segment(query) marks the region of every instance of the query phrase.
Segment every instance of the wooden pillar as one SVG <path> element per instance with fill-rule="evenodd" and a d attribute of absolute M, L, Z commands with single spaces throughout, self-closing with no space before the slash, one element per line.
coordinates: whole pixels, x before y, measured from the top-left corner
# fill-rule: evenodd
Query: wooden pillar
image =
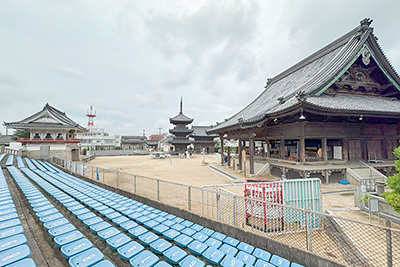
<path fill-rule="evenodd" d="M 254 144 L 254 137 L 250 137 L 249 142 L 250 163 L 249 161 L 250 165 L 250 173 L 251 175 L 254 174 L 254 155 L 255 151 Z"/>
<path fill-rule="evenodd" d="M 243 170 L 242 154 L 243 146 L 242 141 L 240 138 L 238 141 L 238 148 L 239 152 L 238 150 L 239 154 L 238 152 L 239 158 L 238 157 L 239 162 L 239 165 L 238 170 L 241 170 L 239 171 Z"/>
<path fill-rule="evenodd" d="M 281 159 L 285 159 L 285 147 L 284 140 L 282 137 L 280 140 L 281 144 L 280 142 L 280 157 Z"/>
<path fill-rule="evenodd" d="M 349 159 L 349 142 L 347 138 L 345 139 L 343 139 L 342 150 L 343 150 L 342 152 L 342 156 L 344 161 L 348 161 Z"/>
<path fill-rule="evenodd" d="M 300 138 L 299 146 L 300 154 L 299 152 L 300 156 L 300 162 L 304 164 L 306 160 L 305 157 L 306 157 L 305 152 L 305 138 L 303 137 Z"/>
<path fill-rule="evenodd" d="M 327 161 L 328 159 L 328 152 L 327 139 L 328 138 L 324 137 L 322 139 L 322 155 L 323 161 Z"/>
<path fill-rule="evenodd" d="M 223 140 L 224 142 L 223 134 L 221 134 L 220 136 L 221 146 L 221 150 L 220 148 L 221 154 L 221 165 L 224 165 L 224 144 Z"/>
<path fill-rule="evenodd" d="M 227 150 L 227 166 L 230 167 L 231 165 L 231 157 L 230 152 L 230 148 L 228 145 Z"/>
<path fill-rule="evenodd" d="M 265 151 L 266 153 L 266 158 L 270 158 L 270 140 L 266 140 L 266 144 L 267 150 Z"/>

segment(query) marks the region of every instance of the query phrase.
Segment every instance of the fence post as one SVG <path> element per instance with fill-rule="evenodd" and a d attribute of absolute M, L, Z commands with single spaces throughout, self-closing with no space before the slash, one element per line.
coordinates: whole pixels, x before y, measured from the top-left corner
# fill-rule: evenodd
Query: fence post
<path fill-rule="evenodd" d="M 93 175 L 94 177 L 93 170 L 94 172 L 94 167 L 92 165 L 91 170 L 92 176 L 92 181 L 94 178 Z"/>
<path fill-rule="evenodd" d="M 191 188 L 192 187 L 188 186 L 188 210 L 191 211 Z"/>
<path fill-rule="evenodd" d="M 387 219 L 386 220 L 385 226 L 389 229 L 386 230 L 386 237 L 387 255 L 387 265 L 388 267 L 392 267 L 393 266 L 392 257 L 392 240 L 390 226 L 391 228 L 391 221 Z"/>
<path fill-rule="evenodd" d="M 306 211 L 305 214 L 305 219 L 307 235 L 306 237 L 307 245 L 307 249 L 308 251 L 312 251 L 312 239 L 311 241 L 312 235 L 312 229 L 311 224 L 310 213 Z"/>
<path fill-rule="evenodd" d="M 237 226 L 237 196 L 234 196 L 234 207 L 233 211 L 234 221 L 234 225 Z"/>
<path fill-rule="evenodd" d="M 204 189 L 202 186 L 202 216 L 204 216 Z"/>
<path fill-rule="evenodd" d="M 160 197 L 158 196 L 160 196 L 159 183 L 160 182 L 157 178 L 157 201 L 160 201 Z"/>
<path fill-rule="evenodd" d="M 105 169 L 103 167 L 103 185 L 104 183 L 104 175 Z"/>
<path fill-rule="evenodd" d="M 119 173 L 117 170 L 116 175 L 116 188 L 118 188 L 119 182 Z"/>
<path fill-rule="evenodd" d="M 134 192 L 136 195 L 136 175 L 134 175 Z"/>

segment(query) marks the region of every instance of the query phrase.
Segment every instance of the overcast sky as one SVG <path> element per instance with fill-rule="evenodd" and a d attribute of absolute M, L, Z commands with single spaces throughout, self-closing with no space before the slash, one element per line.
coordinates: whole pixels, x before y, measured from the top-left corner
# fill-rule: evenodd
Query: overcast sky
<path fill-rule="evenodd" d="M 112 134 L 141 135 L 144 128 L 147 135 L 157 133 L 160 126 L 164 132 L 171 128 L 169 118 L 178 114 L 180 97 L 184 98 L 184 114 L 195 119 L 193 125 L 210 125 L 229 117 L 240 110 L 262 92 L 267 78 L 272 77 L 359 25 L 359 21 L 366 17 L 374 19 L 372 25 L 382 47 L 393 65 L 400 71 L 400 1 L 340 1 L 305 1 L 300 0 L 284 1 L 241 1 L 161 0 L 157 1 L 109 0 L 35 0 L 1 0 L 0 5 L 0 122 L 18 121 L 42 109 L 46 102 L 64 112 L 82 126 L 87 127 L 86 111 L 91 104 L 96 110 L 95 126 Z M 1 132 L 5 133 L 5 127 L 1 126 Z"/>

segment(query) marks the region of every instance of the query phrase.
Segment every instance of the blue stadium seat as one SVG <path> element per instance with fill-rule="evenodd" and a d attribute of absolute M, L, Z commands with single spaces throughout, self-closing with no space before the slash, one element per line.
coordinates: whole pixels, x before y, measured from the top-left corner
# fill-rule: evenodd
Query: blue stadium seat
<path fill-rule="evenodd" d="M 1 230 L 0 231 L 0 240 L 4 238 L 6 238 L 14 235 L 21 234 L 25 231 L 24 230 L 22 226 L 18 225 L 13 227 L 12 227 Z"/>
<path fill-rule="evenodd" d="M 90 230 L 95 233 L 99 232 L 100 231 L 104 230 L 112 226 L 111 225 L 111 224 L 105 221 L 101 221 L 103 222 L 100 222 L 96 224 L 90 226 Z"/>
<path fill-rule="evenodd" d="M 181 234 L 175 238 L 174 241 L 177 244 L 182 247 L 187 247 L 193 240 L 193 238 L 188 236 L 184 234 Z"/>
<path fill-rule="evenodd" d="M 162 233 L 162 234 L 166 239 L 171 240 L 175 239 L 179 234 L 180 236 L 180 232 L 173 229 L 170 229 Z"/>
<path fill-rule="evenodd" d="M 189 227 L 190 228 L 193 224 L 194 226 L 194 223 L 188 220 L 186 220 L 182 222 L 179 223 L 185 227 Z"/>
<path fill-rule="evenodd" d="M 214 248 L 209 248 L 203 253 L 203 257 L 209 262 L 214 265 L 219 265 L 224 256 L 225 256 L 224 253 Z"/>
<path fill-rule="evenodd" d="M 263 250 L 259 248 L 255 248 L 255 249 L 252 254 L 254 256 L 257 258 L 267 262 L 269 262 L 269 261 L 271 257 L 271 253 L 270 253 L 267 251 Z"/>
<path fill-rule="evenodd" d="M 237 254 L 238 250 L 238 249 L 231 246 L 227 244 L 223 244 L 219 249 L 220 251 L 226 255 L 229 255 L 234 257 Z"/>
<path fill-rule="evenodd" d="M 146 222 L 147 221 L 151 220 L 151 218 L 147 216 L 143 216 L 136 218 L 135 221 L 140 224 L 142 224 Z"/>
<path fill-rule="evenodd" d="M 60 235 L 65 234 L 72 231 L 76 229 L 76 227 L 70 223 L 60 226 L 56 227 L 54 227 L 48 230 L 49 234 L 53 237 Z"/>
<path fill-rule="evenodd" d="M 21 245 L 25 244 L 27 241 L 27 239 L 25 235 L 23 234 L 17 234 L 19 235 L 14 235 L 0 240 L 0 252 L 2 252 L 8 249 Z"/>
<path fill-rule="evenodd" d="M 0 231 L 5 229 L 8 228 L 22 224 L 20 223 L 22 222 L 18 219 L 13 219 L 5 221 L 4 221 L 0 223 Z"/>
<path fill-rule="evenodd" d="M 114 218 L 113 217 L 112 222 L 115 224 L 119 226 L 123 223 L 129 221 L 129 219 L 127 217 L 123 216 L 119 216 L 119 217 Z"/>
<path fill-rule="evenodd" d="M 61 247 L 61 252 L 64 257 L 69 258 L 78 254 L 84 251 L 93 247 L 93 245 L 88 239 L 84 238 L 68 244 Z"/>
<path fill-rule="evenodd" d="M 217 250 L 222 244 L 222 242 L 218 240 L 213 238 L 209 238 L 205 243 L 207 246 L 216 248 Z"/>
<path fill-rule="evenodd" d="M 8 214 L 0 216 L 0 222 L 8 221 L 9 220 L 18 218 L 18 214 L 16 213 L 11 213 L 9 214 Z"/>
<path fill-rule="evenodd" d="M 177 223 L 171 220 L 165 220 L 167 221 L 163 221 L 162 224 L 167 226 L 170 227 L 175 224 Z"/>
<path fill-rule="evenodd" d="M 236 258 L 231 256 L 226 256 L 222 261 L 220 265 L 222 266 L 220 267 L 242 267 L 244 266 L 244 262 L 239 259 Z"/>
<path fill-rule="evenodd" d="M 258 259 L 255 264 L 255 267 L 276 267 L 276 266 L 266 261 L 259 259 Z"/>
<path fill-rule="evenodd" d="M 169 242 L 161 238 L 160 238 L 149 245 L 152 251 L 158 254 L 163 254 L 163 252 L 173 246 L 172 245 L 170 242 Z"/>
<path fill-rule="evenodd" d="M 17 261 L 18 262 L 16 262 L 12 264 L 6 266 L 8 267 L 35 267 L 37 266 L 32 258 L 25 258 L 25 259 Z"/>
<path fill-rule="evenodd" d="M 175 218 L 171 220 L 174 221 L 176 223 L 181 223 L 185 221 L 184 219 L 179 217 L 175 217 Z"/>
<path fill-rule="evenodd" d="M 229 237 L 226 237 L 223 241 L 223 243 L 230 245 L 234 247 L 237 247 L 240 242 L 239 241 L 239 240 L 233 238 L 228 236 Z"/>
<path fill-rule="evenodd" d="M 146 246 L 147 246 L 151 245 L 149 244 L 159 239 L 158 235 L 152 232 L 147 232 L 139 236 L 139 242 Z"/>
<path fill-rule="evenodd" d="M 104 260 L 92 266 L 93 267 L 112 267 L 116 266 L 114 265 L 108 260 Z"/>
<path fill-rule="evenodd" d="M 196 231 L 190 228 L 186 228 L 182 231 L 181 232 L 181 233 L 186 235 L 191 236 L 195 234 L 196 232 Z"/>
<path fill-rule="evenodd" d="M 205 242 L 207 240 L 209 236 L 200 232 L 196 232 L 198 233 L 195 233 L 192 237 L 197 240 L 201 242 Z"/>
<path fill-rule="evenodd" d="M 77 216 L 77 218 L 81 221 L 82 221 L 93 218 L 93 217 L 97 217 L 96 216 L 93 212 L 87 212 L 89 213 L 85 213 Z"/>
<path fill-rule="evenodd" d="M 179 266 L 182 267 L 204 267 L 205 265 L 205 263 L 199 259 L 193 256 L 194 255 L 189 255 L 179 263 Z"/>
<path fill-rule="evenodd" d="M 175 223 L 177 224 L 171 225 L 171 228 L 177 230 L 177 231 L 181 231 L 185 229 L 186 227 L 181 224 Z"/>
<path fill-rule="evenodd" d="M 226 235 L 223 234 L 218 232 L 213 232 L 211 236 L 212 237 L 218 240 L 223 241 L 225 239 Z"/>
<path fill-rule="evenodd" d="M 104 259 L 104 255 L 103 254 L 99 249 L 95 248 L 91 248 L 79 254 L 74 256 L 69 259 L 69 263 L 71 267 L 78 267 L 91 266 L 103 260 Z"/>
<path fill-rule="evenodd" d="M 192 241 L 187 247 L 189 251 L 196 255 L 202 255 L 203 253 L 208 247 L 207 245 L 197 240 Z"/>
<path fill-rule="evenodd" d="M 42 217 L 39 218 L 39 220 L 43 223 L 49 222 L 54 220 L 59 219 L 65 217 L 60 213 L 58 212 L 56 213 Z"/>
<path fill-rule="evenodd" d="M 137 226 L 138 226 L 138 224 L 132 220 L 130 220 L 125 222 L 124 222 L 120 224 L 120 226 L 124 231 L 128 231 L 133 228 Z"/>
<path fill-rule="evenodd" d="M 147 250 L 145 250 L 140 253 L 132 258 L 130 261 L 131 266 L 142 267 L 151 267 L 155 265 L 159 260 L 159 257 L 157 256 L 153 253 Z"/>
<path fill-rule="evenodd" d="M 165 217 L 159 216 L 154 219 L 154 220 L 160 223 L 161 223 L 167 220 Z"/>
<path fill-rule="evenodd" d="M 144 247 L 140 244 L 135 241 L 132 241 L 118 248 L 117 251 L 121 258 L 128 260 L 130 259 L 144 250 Z"/>
<path fill-rule="evenodd" d="M 160 225 L 155 226 L 152 230 L 156 233 L 161 235 L 162 234 L 168 230 L 171 229 L 167 226 L 162 224 L 158 224 Z"/>
<path fill-rule="evenodd" d="M 143 224 L 146 228 L 151 229 L 152 229 L 156 226 L 159 225 L 159 222 L 158 222 L 154 220 L 151 220 L 144 222 L 144 224 Z"/>
<path fill-rule="evenodd" d="M 270 260 L 270 263 L 274 264 L 275 266 L 282 267 L 289 267 L 290 265 L 290 261 L 286 259 L 276 255 L 273 255 Z"/>
<path fill-rule="evenodd" d="M 293 262 L 291 262 L 290 267 L 304 267 L 306 266 Z"/>
<path fill-rule="evenodd" d="M 238 246 L 236 247 L 240 250 L 245 252 L 249 254 L 252 254 L 254 250 L 254 246 L 252 246 L 244 242 L 240 242 Z"/>
<path fill-rule="evenodd" d="M 236 256 L 236 258 L 242 261 L 243 261 L 244 264 L 253 265 L 256 260 L 256 256 L 255 258 L 254 256 L 247 253 L 243 251 L 239 251 L 239 252 Z"/>
<path fill-rule="evenodd" d="M 68 244 L 75 241 L 80 239 L 83 238 L 83 234 L 77 230 L 73 231 L 59 236 L 56 236 L 54 239 L 55 244 L 59 247 L 64 246 L 62 245 Z"/>
<path fill-rule="evenodd" d="M 11 248 L 0 253 L 0 266 L 6 266 L 13 263 L 26 258 L 30 256 L 31 252 L 28 246 L 24 244 L 13 248 Z"/>
<path fill-rule="evenodd" d="M 106 240 L 107 245 L 111 248 L 115 250 L 116 250 L 120 247 L 130 242 L 131 240 L 131 238 L 125 234 L 124 233 L 120 233 Z"/>
<path fill-rule="evenodd" d="M 156 267 L 171 267 L 173 266 L 169 264 L 164 261 L 160 261 L 155 265 L 153 266 Z"/>
<path fill-rule="evenodd" d="M 137 238 L 141 235 L 149 231 L 145 228 L 141 226 L 137 226 L 129 230 L 129 233 L 132 237 Z"/>
<path fill-rule="evenodd" d="M 97 234 L 101 240 L 105 241 L 106 240 L 109 238 L 113 237 L 119 234 L 120 232 L 117 228 L 113 227 L 109 227 L 97 232 Z"/>
<path fill-rule="evenodd" d="M 178 264 L 187 254 L 187 252 L 180 248 L 176 246 L 174 246 L 163 252 L 163 256 L 167 259 L 167 261 L 173 264 Z"/>

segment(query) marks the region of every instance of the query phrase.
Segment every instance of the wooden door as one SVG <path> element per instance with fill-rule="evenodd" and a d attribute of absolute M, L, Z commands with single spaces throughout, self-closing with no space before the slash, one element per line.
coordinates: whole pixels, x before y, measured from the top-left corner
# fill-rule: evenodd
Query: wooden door
<path fill-rule="evenodd" d="M 368 140 L 367 143 L 368 159 L 372 159 L 373 160 L 375 159 L 380 160 L 382 159 L 382 155 L 381 140 Z"/>
<path fill-rule="evenodd" d="M 387 155 L 387 159 L 396 159 L 395 155 L 393 153 L 393 149 L 397 147 L 398 145 L 398 141 L 396 140 L 387 140 L 386 143 L 386 149 Z"/>
<path fill-rule="evenodd" d="M 349 140 L 349 160 L 360 159 L 361 159 L 361 154 L 362 156 L 361 149 L 361 140 Z"/>

